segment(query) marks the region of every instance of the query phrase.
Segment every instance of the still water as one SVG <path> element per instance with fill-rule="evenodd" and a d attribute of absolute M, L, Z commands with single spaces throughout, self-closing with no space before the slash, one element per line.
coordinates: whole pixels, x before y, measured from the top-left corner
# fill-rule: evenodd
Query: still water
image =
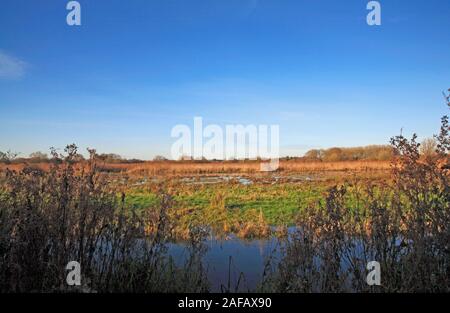
<path fill-rule="evenodd" d="M 264 276 L 264 272 L 271 269 L 275 271 L 279 262 L 283 255 L 279 240 L 275 237 L 265 239 L 243 240 L 235 237 L 231 237 L 226 240 L 222 240 L 211 238 L 206 241 L 208 248 L 203 258 L 204 264 L 207 270 L 207 277 L 210 284 L 210 290 L 213 292 L 222 292 L 226 291 L 237 292 L 243 292 L 254 291 L 262 281 Z M 186 244 L 180 243 L 173 243 L 169 245 L 169 254 L 174 260 L 177 265 L 182 266 L 186 261 L 189 255 Z M 354 240 L 349 251 L 347 257 L 352 257 L 360 259 L 366 259 L 370 255 L 365 255 L 364 249 L 360 241 Z M 349 268 L 350 264 L 348 259 L 344 258 L 341 261 L 341 270 L 345 271 Z M 314 259 L 315 265 L 319 267 L 323 261 L 317 255 Z M 351 290 L 351 276 L 348 276 L 346 283 L 348 289 Z M 288 234 L 292 234 L 296 231 L 295 227 L 288 228 Z M 400 237 L 393 244 L 398 247 L 401 242 Z"/>
<path fill-rule="evenodd" d="M 206 242 L 208 248 L 203 259 L 207 271 L 207 275 L 212 292 L 220 292 L 226 289 L 243 292 L 254 290 L 262 280 L 265 267 L 270 257 L 272 266 L 276 264 L 277 254 L 280 254 L 276 250 L 278 243 L 277 238 L 246 240 L 239 239 L 234 236 L 226 240 L 210 239 Z M 169 253 L 173 258 L 177 265 L 182 265 L 186 260 L 188 256 L 186 245 L 182 243 L 169 244 Z"/>

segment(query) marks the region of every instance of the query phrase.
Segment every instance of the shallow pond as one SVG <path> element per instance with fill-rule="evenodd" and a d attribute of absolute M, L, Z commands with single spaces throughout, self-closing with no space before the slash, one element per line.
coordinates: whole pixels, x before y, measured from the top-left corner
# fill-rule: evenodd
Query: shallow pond
<path fill-rule="evenodd" d="M 221 292 L 225 291 L 236 292 L 243 292 L 254 291 L 262 281 L 264 272 L 268 269 L 268 265 L 274 270 L 283 255 L 280 249 L 280 242 L 275 236 L 267 239 L 243 240 L 232 236 L 231 238 L 226 240 L 210 239 L 206 241 L 208 248 L 203 258 L 204 265 L 207 269 L 207 277 L 210 284 L 210 290 L 213 292 Z M 173 243 L 169 245 L 169 254 L 174 260 L 177 265 L 181 266 L 186 262 L 188 255 L 186 244 L 180 243 Z M 364 256 L 364 249 L 360 241 L 355 240 L 346 257 L 341 260 L 341 269 L 345 271 L 349 268 L 350 264 L 347 258 L 354 257 L 363 260 L 370 255 Z M 351 276 L 348 276 L 346 282 L 347 288 L 351 291 Z M 318 257 L 314 257 L 314 262 L 319 267 L 322 262 Z M 296 231 L 296 227 L 290 227 L 287 232 L 291 234 Z M 399 247 L 401 240 L 397 239 L 394 244 Z"/>
<path fill-rule="evenodd" d="M 243 292 L 255 289 L 262 279 L 266 263 L 269 257 L 278 254 L 274 251 L 277 245 L 277 238 L 266 239 L 244 240 L 233 237 L 226 240 L 209 239 L 206 244 L 208 248 L 203 259 L 204 263 L 207 268 L 207 275 L 212 292 L 220 292 L 226 289 Z M 173 258 L 177 265 L 183 265 L 188 256 L 186 245 L 182 243 L 169 244 L 169 253 Z"/>

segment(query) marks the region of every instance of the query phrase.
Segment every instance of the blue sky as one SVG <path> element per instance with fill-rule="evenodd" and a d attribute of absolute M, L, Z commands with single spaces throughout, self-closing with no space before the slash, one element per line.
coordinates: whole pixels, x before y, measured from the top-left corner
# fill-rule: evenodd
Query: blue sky
<path fill-rule="evenodd" d="M 447 113 L 441 92 L 450 87 L 450 0 L 411 1 L 399 0 L 382 1 L 382 26 L 369 27 L 366 22 L 366 0 L 292 0 L 157 0 L 81 0 L 82 24 L 79 28 L 66 25 L 66 0 L 3 0 L 0 5 L 0 151 L 11 149 L 26 155 L 36 150 L 47 151 L 50 146 L 61 147 L 75 141 L 81 148 L 94 147 L 101 152 L 115 152 L 127 157 L 149 159 L 158 154 L 169 156 L 171 144 L 176 140 L 170 137 L 171 128 L 177 124 L 192 125 L 194 116 L 202 116 L 205 124 L 279 124 L 282 154 L 297 155 L 316 147 L 349 146 L 386 143 L 403 128 L 405 134 L 416 132 L 423 138 L 438 132 L 440 116 Z"/>

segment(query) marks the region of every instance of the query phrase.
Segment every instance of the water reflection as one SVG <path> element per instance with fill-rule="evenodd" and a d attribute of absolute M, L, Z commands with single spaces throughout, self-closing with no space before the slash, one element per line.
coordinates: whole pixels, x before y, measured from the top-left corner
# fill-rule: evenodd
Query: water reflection
<path fill-rule="evenodd" d="M 247 291 L 254 290 L 261 281 L 268 258 L 277 254 L 276 249 L 278 242 L 276 238 L 266 239 L 244 240 L 233 237 L 227 240 L 210 239 L 207 241 L 208 249 L 204 257 L 204 261 L 207 266 L 207 274 L 212 292 L 220 292 L 224 290 L 238 291 L 242 292 Z M 188 257 L 186 244 L 182 243 L 173 243 L 169 245 L 169 253 L 173 258 L 176 264 L 182 266 Z"/>

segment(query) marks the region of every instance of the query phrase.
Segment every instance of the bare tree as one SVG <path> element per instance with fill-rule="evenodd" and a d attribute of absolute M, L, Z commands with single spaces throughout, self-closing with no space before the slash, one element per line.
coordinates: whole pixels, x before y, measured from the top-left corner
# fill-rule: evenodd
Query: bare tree
<path fill-rule="evenodd" d="M 324 150 L 320 149 L 314 149 L 307 151 L 304 156 L 309 159 L 320 160 L 324 157 Z"/>
<path fill-rule="evenodd" d="M 29 158 L 34 159 L 42 160 L 46 160 L 48 159 L 48 155 L 42 152 L 38 151 L 36 152 L 34 152 L 29 155 Z"/>
<path fill-rule="evenodd" d="M 8 150 L 9 151 L 3 152 L 0 151 L 0 162 L 3 162 L 8 163 L 14 160 L 19 154 L 19 153 Z"/>
<path fill-rule="evenodd" d="M 156 155 L 153 159 L 153 161 L 165 161 L 168 159 L 166 158 L 165 157 L 160 155 Z"/>
<path fill-rule="evenodd" d="M 425 138 L 421 143 L 420 148 L 419 150 L 421 155 L 428 158 L 433 157 L 437 154 L 437 143 L 435 139 L 433 138 Z"/>

